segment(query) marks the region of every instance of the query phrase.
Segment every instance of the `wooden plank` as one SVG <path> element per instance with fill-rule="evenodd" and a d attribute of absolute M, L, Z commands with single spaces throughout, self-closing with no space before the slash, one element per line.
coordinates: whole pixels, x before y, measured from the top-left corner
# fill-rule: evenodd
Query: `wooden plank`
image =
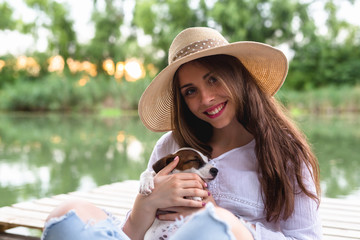
<path fill-rule="evenodd" d="M 110 207 L 122 209 L 128 209 L 132 207 L 132 204 L 128 203 L 125 203 L 117 201 L 106 200 L 92 199 L 82 198 L 77 196 L 67 195 L 60 195 L 58 196 L 54 196 L 54 199 L 57 199 L 65 201 L 66 200 L 74 200 L 78 199 L 81 200 L 85 200 L 98 206 L 105 207 Z"/>
<path fill-rule="evenodd" d="M 102 194 L 91 192 L 73 192 L 68 194 L 70 195 L 82 198 L 88 199 L 107 200 L 115 201 L 124 203 L 128 204 L 133 205 L 135 196 L 114 195 Z"/>
<path fill-rule="evenodd" d="M 336 221 L 322 220 L 322 226 L 325 227 L 337 229 L 347 229 L 357 231 L 359 232 L 359 237 L 360 235 L 360 224 L 350 223 L 352 222 L 347 222 L 345 223 Z"/>
<path fill-rule="evenodd" d="M 328 203 L 321 203 L 321 209 L 324 210 L 331 210 L 344 211 L 348 211 L 353 212 L 359 214 L 360 214 L 360 207 L 357 208 L 357 207 L 350 205 L 339 205 Z"/>
<path fill-rule="evenodd" d="M 48 213 L 49 213 L 56 207 L 54 206 L 44 205 L 34 202 L 21 202 L 23 203 L 18 203 L 11 206 L 14 208 L 26 210 L 31 210 L 39 212 Z"/>
<path fill-rule="evenodd" d="M 0 233 L 0 239 L 3 240 L 40 240 L 40 238 L 39 237 L 25 236 L 20 235 L 16 234 L 4 233 Z"/>
<path fill-rule="evenodd" d="M 341 237 L 344 239 L 360 239 L 359 231 L 356 231 L 344 229 L 337 229 L 325 227 L 323 227 L 324 236 L 328 236 Z"/>
<path fill-rule="evenodd" d="M 358 240 L 358 238 L 346 238 L 342 236 L 332 236 L 324 235 L 322 240 Z"/>
<path fill-rule="evenodd" d="M 349 222 L 353 223 L 360 224 L 360 215 L 355 215 L 351 212 L 347 212 L 329 211 L 323 211 L 321 208 L 320 211 L 320 216 L 322 220 L 331 220 L 341 222 Z"/>
<path fill-rule="evenodd" d="M 54 208 L 64 201 L 74 199 L 80 199 L 88 201 L 112 213 L 122 220 L 132 206 L 138 191 L 139 181 L 125 181 L 101 186 L 86 192 L 71 192 L 67 194 L 61 194 L 48 198 L 37 199 L 30 202 L 24 202 L 15 204 L 10 207 L 0 208 L 0 231 L 9 228 L 19 226 L 23 226 L 31 228 L 41 229 L 47 216 Z M 320 207 L 320 214 L 322 221 L 324 236 L 324 240 L 335 240 L 344 239 L 351 240 L 360 239 L 360 203 L 344 200 L 323 198 Z"/>
<path fill-rule="evenodd" d="M 342 205 L 346 204 L 347 205 L 352 206 L 356 209 L 359 209 L 360 207 L 360 203 L 354 200 L 341 199 L 329 198 L 324 198 L 324 196 L 321 200 L 321 203 L 329 203 L 335 205 Z"/>
<path fill-rule="evenodd" d="M 39 212 L 31 210 L 18 209 L 13 207 L 4 207 L 0 209 L 0 212 L 1 216 L 9 215 L 22 217 L 20 216 L 22 216 L 26 217 L 30 219 L 39 219 L 44 220 L 47 218 L 48 214 L 49 213 Z"/>

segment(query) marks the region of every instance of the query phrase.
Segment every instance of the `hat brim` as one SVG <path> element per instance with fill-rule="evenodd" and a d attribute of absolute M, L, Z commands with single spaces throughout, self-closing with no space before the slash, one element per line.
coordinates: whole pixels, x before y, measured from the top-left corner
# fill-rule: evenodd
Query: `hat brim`
<path fill-rule="evenodd" d="M 221 54 L 230 55 L 238 58 L 254 78 L 259 86 L 266 94 L 273 95 L 277 92 L 282 85 L 286 77 L 288 69 L 288 64 L 287 59 L 281 51 L 269 45 L 261 43 L 248 41 L 230 43 L 226 45 L 200 51 L 181 58 L 164 68 L 153 80 L 146 89 L 140 99 L 138 109 L 140 118 L 146 127 L 152 131 L 157 132 L 169 131 L 173 129 L 171 112 L 173 103 L 172 90 L 172 85 L 173 77 L 178 68 L 183 64 L 202 57 Z"/>

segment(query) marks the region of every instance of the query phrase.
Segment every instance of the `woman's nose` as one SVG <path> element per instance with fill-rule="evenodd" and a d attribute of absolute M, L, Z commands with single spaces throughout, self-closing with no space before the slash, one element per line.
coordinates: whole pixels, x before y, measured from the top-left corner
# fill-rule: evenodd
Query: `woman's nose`
<path fill-rule="evenodd" d="M 207 104 L 213 101 L 215 97 L 215 92 L 207 89 L 202 91 L 201 92 L 201 103 L 203 104 Z"/>

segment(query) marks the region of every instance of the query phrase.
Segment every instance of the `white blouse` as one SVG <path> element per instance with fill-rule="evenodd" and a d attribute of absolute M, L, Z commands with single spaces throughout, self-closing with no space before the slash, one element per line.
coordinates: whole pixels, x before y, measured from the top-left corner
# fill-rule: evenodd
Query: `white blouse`
<path fill-rule="evenodd" d="M 255 139 L 247 145 L 233 149 L 215 158 L 211 159 L 211 163 L 219 170 L 217 177 L 212 181 L 208 183 L 208 187 L 217 205 L 230 211 L 236 216 L 256 225 L 256 234 L 255 236 L 257 240 L 274 239 L 322 239 L 322 234 L 321 223 L 316 202 L 308 197 L 304 194 L 300 193 L 295 196 L 295 209 L 292 215 L 286 221 L 270 222 L 266 221 L 266 215 L 264 209 L 264 203 L 262 199 L 260 184 L 256 167 L 257 161 L 254 149 L 255 147 Z M 179 149 L 178 145 L 175 141 L 170 131 L 160 138 L 154 148 L 148 164 L 149 169 L 159 159 Z M 306 181 L 307 187 L 315 193 L 315 187 L 313 181 Z"/>

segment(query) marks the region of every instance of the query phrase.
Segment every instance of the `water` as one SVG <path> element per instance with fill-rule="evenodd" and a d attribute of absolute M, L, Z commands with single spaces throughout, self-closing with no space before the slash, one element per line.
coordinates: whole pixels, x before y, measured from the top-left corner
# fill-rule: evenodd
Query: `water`
<path fill-rule="evenodd" d="M 107 118 L 91 115 L 55 115 L 0 114 L 0 207 L 23 201 L 79 190 L 88 190 L 97 186 L 129 179 L 137 179 L 145 167 L 153 146 L 162 133 L 153 133 L 144 128 L 137 116 L 128 116 L 112 118 Z M 360 119 L 356 116 L 335 116 L 329 117 L 303 116 L 296 119 L 300 127 L 304 130 L 313 146 L 320 162 L 322 191 L 324 196 L 338 198 L 351 198 L 360 201 L 360 151 L 359 147 L 360 139 Z"/>

